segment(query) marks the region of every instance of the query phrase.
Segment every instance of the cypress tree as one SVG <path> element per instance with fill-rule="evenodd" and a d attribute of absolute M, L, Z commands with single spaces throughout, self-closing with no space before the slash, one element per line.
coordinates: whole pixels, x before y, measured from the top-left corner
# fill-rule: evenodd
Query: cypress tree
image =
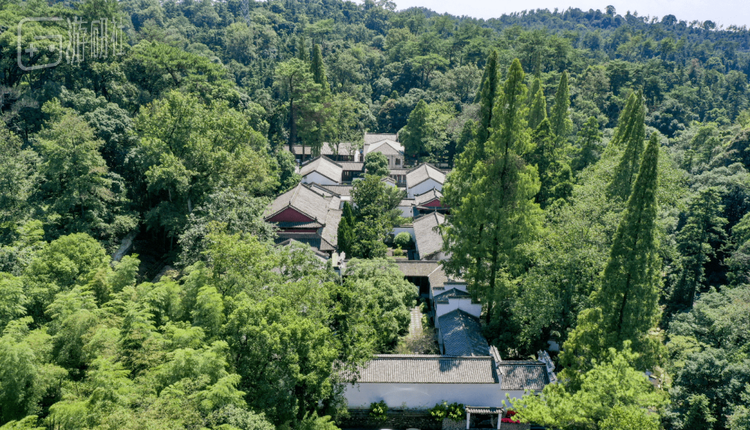
<path fill-rule="evenodd" d="M 313 55 L 311 61 L 310 70 L 312 74 L 314 82 L 322 86 L 324 96 L 327 96 L 330 92 L 330 87 L 326 77 L 325 66 L 322 57 L 320 46 L 314 43 L 313 48 Z"/>
<path fill-rule="evenodd" d="M 345 253 L 350 256 L 351 254 L 351 247 L 354 241 L 354 229 L 355 219 L 352 208 L 348 201 L 344 203 L 342 216 L 339 223 L 337 234 L 337 246 L 339 251 Z"/>
<path fill-rule="evenodd" d="M 597 119 L 592 116 L 586 122 L 578 133 L 578 144 L 580 152 L 574 161 L 574 167 L 576 171 L 581 170 L 597 161 L 599 159 L 598 146 L 599 142 L 601 142 L 602 136 Z"/>
<path fill-rule="evenodd" d="M 456 155 L 461 154 L 471 141 L 475 140 L 475 135 L 476 123 L 470 119 L 465 122 L 460 136 L 457 143 L 456 148 Z"/>
<path fill-rule="evenodd" d="M 416 157 L 420 155 L 425 149 L 428 132 L 428 108 L 424 100 L 420 100 L 417 105 L 408 117 L 407 123 L 400 135 L 400 139 L 403 144 L 407 156 Z"/>
<path fill-rule="evenodd" d="M 479 159 L 483 158 L 483 152 L 484 144 L 490 136 L 490 128 L 492 124 L 493 112 L 493 108 L 498 95 L 499 83 L 500 79 L 498 65 L 498 55 L 497 51 L 493 51 L 489 57 L 485 68 L 479 102 L 480 104 L 480 118 L 476 134 L 479 152 L 478 157 Z"/>
<path fill-rule="evenodd" d="M 530 95 L 528 102 L 529 103 L 529 107 L 532 108 L 532 103 L 533 103 L 535 99 L 534 98 L 537 93 L 541 88 L 542 90 L 541 80 L 539 76 L 535 76 L 532 85 L 528 94 Z"/>
<path fill-rule="evenodd" d="M 602 328 L 604 332 L 604 347 L 621 348 L 623 341 L 630 340 L 635 345 L 655 325 L 659 310 L 658 305 L 658 277 L 659 259 L 656 238 L 656 231 L 659 143 L 655 132 L 651 137 L 623 216 L 615 236 L 608 263 L 604 271 L 601 288 L 592 295 L 592 304 L 602 310 Z"/>
<path fill-rule="evenodd" d="M 308 56 L 304 39 L 301 35 L 298 41 L 298 47 L 297 58 L 305 62 L 309 61 L 309 57 Z"/>
<path fill-rule="evenodd" d="M 448 264 L 448 270 L 462 273 L 473 295 L 480 298 L 487 308 L 486 318 L 495 318 L 496 323 L 504 307 L 495 305 L 508 293 L 504 286 L 508 277 L 504 268 L 515 261 L 518 246 L 531 240 L 539 227 L 541 211 L 534 198 L 540 188 L 536 168 L 526 165 L 523 159 L 530 148 L 530 138 L 526 122 L 526 86 L 523 82 L 524 73 L 517 58 L 510 67 L 507 79 L 495 105 L 492 120 L 493 132 L 485 147 L 486 156 L 471 169 L 473 180 L 469 183 L 455 180 L 452 173 L 443 191 L 450 201 L 459 200 L 463 203 L 452 209 L 450 224 L 444 228 L 447 248 L 451 251 L 453 256 Z"/>
<path fill-rule="evenodd" d="M 639 172 L 622 218 L 615 235 L 608 262 L 603 273 L 600 288 L 591 295 L 591 307 L 582 311 L 578 316 L 577 325 L 565 343 L 560 362 L 574 370 L 583 371 L 595 360 L 605 357 L 609 348 L 621 349 L 627 340 L 634 352 L 645 353 L 641 360 L 647 363 L 651 358 L 648 353 L 650 349 L 648 331 L 656 324 L 659 314 L 659 288 L 658 275 L 660 262 L 656 240 L 656 230 L 658 174 L 658 158 L 659 146 L 657 136 L 653 134 L 645 151 Z M 580 373 L 572 372 L 573 378 Z"/>
<path fill-rule="evenodd" d="M 550 115 L 550 120 L 553 132 L 556 136 L 558 145 L 566 141 L 570 132 L 572 124 L 569 114 L 570 98 L 567 72 L 563 71 L 555 96 L 555 102 Z"/>
<path fill-rule="evenodd" d="M 546 100 L 542 88 L 539 88 L 536 93 L 532 93 L 533 97 L 529 97 L 532 101 L 528 119 L 528 127 L 535 131 L 539 125 L 544 121 L 547 120 L 547 113 Z"/>
<path fill-rule="evenodd" d="M 628 98 L 618 120 L 618 125 L 613 136 L 611 143 L 614 145 L 619 145 L 624 141 L 626 141 L 625 137 L 631 133 L 630 127 L 633 125 L 629 122 L 633 117 L 638 101 L 637 93 L 633 92 Z"/>
<path fill-rule="evenodd" d="M 627 200 L 639 168 L 645 134 L 645 109 L 640 93 L 630 95 L 631 100 L 627 103 L 632 105 L 627 106 L 620 119 L 613 144 L 617 145 L 626 144 L 625 149 L 618 165 L 615 170 L 613 179 L 608 188 L 608 194 L 612 197 L 620 197 L 623 201 Z"/>

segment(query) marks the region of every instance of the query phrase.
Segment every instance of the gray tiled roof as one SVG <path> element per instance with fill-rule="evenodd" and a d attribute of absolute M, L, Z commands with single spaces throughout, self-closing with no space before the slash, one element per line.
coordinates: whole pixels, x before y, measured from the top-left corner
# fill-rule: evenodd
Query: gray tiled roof
<path fill-rule="evenodd" d="M 411 188 L 429 179 L 432 179 L 441 184 L 444 184 L 446 176 L 444 172 L 427 163 L 425 163 L 410 170 L 406 175 L 407 187 Z"/>
<path fill-rule="evenodd" d="M 343 170 L 341 165 L 331 160 L 324 156 L 320 156 L 301 166 L 299 174 L 304 177 L 313 172 L 316 172 L 338 183 L 341 183 Z"/>
<path fill-rule="evenodd" d="M 440 199 L 444 196 L 438 189 L 432 189 L 424 193 L 416 196 L 415 195 L 415 200 L 417 205 L 422 205 L 431 201 L 435 199 Z"/>
<path fill-rule="evenodd" d="M 412 383 L 473 384 L 489 384 L 498 382 L 497 375 L 493 367 L 493 361 L 491 357 L 450 357 L 431 355 L 377 355 L 376 358 L 367 363 L 361 370 L 357 383 Z"/>
<path fill-rule="evenodd" d="M 437 291 L 434 289 L 438 288 L 442 289 L 444 285 L 449 279 L 441 265 L 437 265 L 439 266 L 429 274 L 430 287 L 433 289 L 433 296 Z"/>
<path fill-rule="evenodd" d="M 404 150 L 403 146 L 397 142 L 389 139 L 390 140 L 385 140 L 371 144 L 365 146 L 364 151 L 366 155 L 373 152 L 377 152 L 381 153 L 385 155 L 399 155 L 403 154 Z"/>
<path fill-rule="evenodd" d="M 478 319 L 459 309 L 457 309 L 439 317 L 439 325 L 444 348 L 445 355 L 452 356 L 489 356 L 489 346 L 481 331 L 481 325 Z"/>
<path fill-rule="evenodd" d="M 415 277 L 428 277 L 434 271 L 440 267 L 439 262 L 430 261 L 408 260 L 397 260 L 396 264 L 404 275 L 404 276 Z"/>
<path fill-rule="evenodd" d="M 345 161 L 343 162 L 337 162 L 343 167 L 341 168 L 345 171 L 355 171 L 360 172 L 364 170 L 364 163 L 362 162 L 355 162 Z"/>
<path fill-rule="evenodd" d="M 320 187 L 325 189 L 340 196 L 351 196 L 351 191 L 354 187 L 351 185 L 320 185 Z"/>
<path fill-rule="evenodd" d="M 434 297 L 434 301 L 441 303 L 446 303 L 452 298 L 469 298 L 472 296 L 468 292 L 454 288 L 442 292 Z"/>
<path fill-rule="evenodd" d="M 499 361 L 498 369 L 502 377 L 502 390 L 528 390 L 541 391 L 550 381 L 547 373 L 545 364 L 538 361 Z"/>
<path fill-rule="evenodd" d="M 398 141 L 398 134 L 377 134 L 365 133 L 364 138 L 364 144 L 369 144 L 376 143 L 383 140 L 389 140 Z"/>
<path fill-rule="evenodd" d="M 276 198 L 265 213 L 263 217 L 267 218 L 283 210 L 289 206 L 313 218 L 324 225 L 327 214 L 330 197 L 327 198 L 322 195 L 317 193 L 304 184 L 298 184 L 297 186 Z"/>
<path fill-rule="evenodd" d="M 413 221 L 414 230 L 417 248 L 419 253 L 420 259 L 424 259 L 442 250 L 443 243 L 443 239 L 439 231 L 435 228 L 444 223 L 444 216 L 436 212 L 421 217 Z"/>
<path fill-rule="evenodd" d="M 303 155 L 303 147 L 304 149 L 304 155 L 312 155 L 312 147 L 308 145 L 292 145 L 292 153 L 296 155 Z M 321 155 L 332 155 L 336 154 L 336 145 L 325 142 L 322 146 L 320 152 Z M 341 143 L 338 150 L 338 154 L 343 155 L 352 155 L 354 148 L 351 143 Z M 288 145 L 284 145 L 283 149 L 288 150 Z"/>

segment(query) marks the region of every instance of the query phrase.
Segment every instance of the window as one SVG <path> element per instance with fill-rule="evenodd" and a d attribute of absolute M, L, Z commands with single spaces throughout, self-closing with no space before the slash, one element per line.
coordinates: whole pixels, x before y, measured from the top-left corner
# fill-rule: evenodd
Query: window
<path fill-rule="evenodd" d="M 395 165 L 398 166 L 402 163 L 401 162 L 400 158 L 396 158 L 395 161 Z"/>

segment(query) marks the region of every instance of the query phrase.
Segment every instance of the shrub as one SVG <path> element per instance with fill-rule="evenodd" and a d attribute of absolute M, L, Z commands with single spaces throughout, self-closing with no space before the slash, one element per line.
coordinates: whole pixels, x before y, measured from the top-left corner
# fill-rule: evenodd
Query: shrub
<path fill-rule="evenodd" d="M 449 404 L 444 401 L 444 402 L 437 404 L 432 408 L 430 410 L 430 414 L 436 421 L 441 422 L 446 418 L 456 421 L 465 419 L 466 415 L 465 409 L 463 404 L 455 403 Z"/>
<path fill-rule="evenodd" d="M 393 249 L 393 256 L 396 257 L 401 257 L 405 255 L 405 254 L 404 250 L 399 247 Z"/>
<path fill-rule="evenodd" d="M 412 243 L 413 243 L 412 238 L 410 234 L 406 232 L 401 232 L 396 235 L 394 239 L 394 244 L 402 249 L 411 249 Z"/>
<path fill-rule="evenodd" d="M 374 402 L 370 404 L 370 411 L 369 416 L 377 421 L 383 422 L 387 420 L 387 415 L 388 407 L 386 403 L 382 400 L 376 403 Z"/>

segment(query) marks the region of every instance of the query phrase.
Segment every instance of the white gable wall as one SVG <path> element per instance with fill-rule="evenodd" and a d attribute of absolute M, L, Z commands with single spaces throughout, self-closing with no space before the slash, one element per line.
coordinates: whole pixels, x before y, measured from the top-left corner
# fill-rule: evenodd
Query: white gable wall
<path fill-rule="evenodd" d="M 449 290 L 454 288 L 461 291 L 468 292 L 467 287 L 465 282 L 461 282 L 451 281 L 449 280 L 444 283 L 445 290 Z"/>
<path fill-rule="evenodd" d="M 328 178 L 315 171 L 308 174 L 302 178 L 302 183 L 308 184 L 311 183 L 322 185 L 339 185 L 339 183 Z"/>
<path fill-rule="evenodd" d="M 435 180 L 430 178 L 415 186 L 411 188 L 407 188 L 408 198 L 413 198 L 418 195 L 420 195 L 434 189 L 442 190 L 442 184 Z"/>
<path fill-rule="evenodd" d="M 471 298 L 450 298 L 447 304 L 439 303 L 435 303 L 435 321 L 441 316 L 458 309 L 478 318 L 481 316 L 482 305 L 477 303 L 472 303 Z M 436 299 L 440 299 L 439 295 Z"/>
<path fill-rule="evenodd" d="M 444 401 L 451 403 L 455 402 L 467 405 L 472 405 L 502 407 L 502 402 L 505 398 L 505 393 L 501 388 L 501 384 L 439 384 L 427 383 L 423 384 L 409 383 L 362 383 L 354 385 L 348 385 L 345 390 L 344 395 L 348 402 L 348 408 L 369 408 L 371 403 L 384 400 L 390 408 L 400 409 L 403 405 L 407 408 L 428 409 Z"/>

